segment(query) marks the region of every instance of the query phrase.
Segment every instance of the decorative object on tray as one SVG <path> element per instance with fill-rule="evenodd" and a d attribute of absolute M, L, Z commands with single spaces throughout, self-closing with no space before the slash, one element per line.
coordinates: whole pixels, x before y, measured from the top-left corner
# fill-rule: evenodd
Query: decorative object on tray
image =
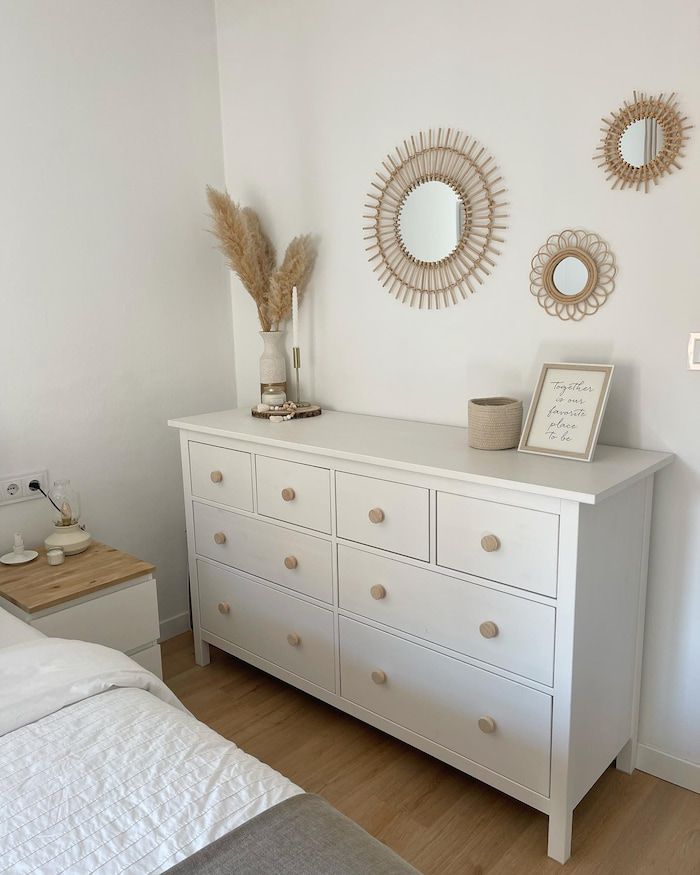
<path fill-rule="evenodd" d="M 286 394 L 282 386 L 270 385 L 266 386 L 261 396 L 261 403 L 267 407 L 278 406 L 284 404 L 286 401 Z"/>
<path fill-rule="evenodd" d="M 38 552 L 34 550 L 26 550 L 24 544 L 23 538 L 21 533 L 15 533 L 13 550 L 1 556 L 0 561 L 4 564 L 11 565 L 24 564 L 33 560 L 38 556 Z"/>
<path fill-rule="evenodd" d="M 468 405 L 468 441 L 471 448 L 487 450 L 501 450 L 517 447 L 521 432 L 523 407 L 521 401 L 506 397 L 472 398 Z"/>
<path fill-rule="evenodd" d="M 288 245 L 282 263 L 277 267 L 274 247 L 263 229 L 259 218 L 253 209 L 235 204 L 228 194 L 208 187 L 207 198 L 212 211 L 213 231 L 219 242 L 219 248 L 226 257 L 230 268 L 238 277 L 256 304 L 264 346 L 260 367 L 261 399 L 263 394 L 286 394 L 286 360 L 280 348 L 284 344 L 283 325 L 290 318 L 292 306 L 292 289 L 296 287 L 300 298 L 308 284 L 315 260 L 315 254 L 309 234 L 297 236 Z"/>
<path fill-rule="evenodd" d="M 608 397 L 614 365 L 557 363 L 544 364 L 534 393 L 518 448 L 520 451 L 586 461 L 592 461 Z"/>
<path fill-rule="evenodd" d="M 675 93 L 664 97 L 663 93 L 656 97 L 634 92 L 632 103 L 625 101 L 620 109 L 609 119 L 603 118 L 603 138 L 593 159 L 605 170 L 607 180 L 613 180 L 612 189 L 635 188 L 638 192 L 641 188 L 647 193 L 652 181 L 656 186 L 660 178 L 680 168 L 679 159 L 684 156 L 684 149 L 688 136 L 687 131 L 692 127 L 680 113 Z"/>
<path fill-rule="evenodd" d="M 530 275 L 530 291 L 549 315 L 565 320 L 577 321 L 596 312 L 605 302 L 614 289 L 616 267 L 613 254 L 603 240 L 595 234 L 581 230 L 568 229 L 550 237 L 533 258 Z"/>
<path fill-rule="evenodd" d="M 65 555 L 73 555 L 82 552 L 87 549 L 92 540 L 91 535 L 79 524 L 80 514 L 79 494 L 70 486 L 70 480 L 57 480 L 47 495 L 39 486 L 35 487 L 40 491 L 45 494 L 55 510 L 53 527 L 55 531 L 44 540 L 46 549 L 60 548 Z"/>
<path fill-rule="evenodd" d="M 387 157 L 372 184 L 376 191 L 368 194 L 371 202 L 364 205 L 371 211 L 363 217 L 371 222 L 363 227 L 370 262 L 381 284 L 400 301 L 419 308 L 434 309 L 457 303 L 475 290 L 489 274 L 499 250 L 494 244 L 504 242 L 501 232 L 506 229 L 507 208 L 501 174 L 492 156 L 470 136 L 454 130 L 441 128 L 412 136 Z"/>

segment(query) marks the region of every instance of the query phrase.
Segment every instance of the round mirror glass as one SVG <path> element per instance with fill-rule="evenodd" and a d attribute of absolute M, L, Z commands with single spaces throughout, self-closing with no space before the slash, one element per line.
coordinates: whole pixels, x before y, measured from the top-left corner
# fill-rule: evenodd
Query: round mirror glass
<path fill-rule="evenodd" d="M 565 256 L 556 266 L 553 272 L 553 282 L 558 292 L 565 296 L 574 296 L 580 294 L 586 286 L 589 276 L 587 267 L 581 260 L 573 256 Z"/>
<path fill-rule="evenodd" d="M 620 138 L 619 148 L 623 159 L 633 167 L 641 167 L 656 157 L 663 147 L 664 143 L 664 136 L 663 129 L 654 118 L 644 118 L 634 122 L 627 127 Z"/>
<path fill-rule="evenodd" d="M 433 180 L 421 183 L 407 196 L 402 205 L 399 217 L 399 230 L 402 241 L 407 251 L 416 259 L 427 262 L 437 262 L 451 254 L 456 247 L 462 234 L 464 219 L 464 209 L 461 199 L 453 188 L 445 183 Z"/>

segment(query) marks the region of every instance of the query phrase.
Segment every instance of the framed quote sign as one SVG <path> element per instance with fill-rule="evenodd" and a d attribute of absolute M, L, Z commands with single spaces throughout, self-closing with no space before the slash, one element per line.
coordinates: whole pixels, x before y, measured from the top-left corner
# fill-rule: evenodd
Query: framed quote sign
<path fill-rule="evenodd" d="M 555 363 L 545 363 L 542 369 L 533 397 L 518 447 L 520 451 L 586 461 L 590 461 L 593 457 L 608 396 L 614 365 Z"/>

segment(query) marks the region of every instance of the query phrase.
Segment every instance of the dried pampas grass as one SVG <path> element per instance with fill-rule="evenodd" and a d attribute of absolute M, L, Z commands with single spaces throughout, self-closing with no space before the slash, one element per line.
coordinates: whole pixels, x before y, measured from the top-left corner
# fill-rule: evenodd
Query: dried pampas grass
<path fill-rule="evenodd" d="M 309 279 L 316 259 L 310 236 L 306 235 L 295 237 L 287 248 L 282 264 L 277 268 L 274 247 L 262 228 L 259 218 L 253 209 L 248 207 L 242 208 L 231 200 L 230 196 L 207 186 L 207 198 L 212 211 L 213 231 L 219 242 L 219 248 L 226 257 L 229 267 L 238 277 L 255 302 L 262 331 L 279 330 L 281 323 L 288 319 L 291 312 L 291 299 L 292 287 L 296 285 L 300 299 Z"/>
<path fill-rule="evenodd" d="M 261 326 L 264 331 L 272 330 L 267 313 L 270 277 L 275 265 L 275 254 L 271 243 L 263 231 L 256 213 L 251 208 L 242 208 L 233 202 L 228 194 L 207 186 L 207 198 L 212 211 L 214 227 L 213 232 L 219 241 L 219 248 L 226 257 L 230 268 L 239 278 L 255 302 Z"/>
<path fill-rule="evenodd" d="M 314 265 L 315 255 L 309 235 L 302 235 L 294 238 L 288 246 L 281 266 L 272 272 L 270 280 L 270 288 L 268 314 L 271 321 L 277 325 L 289 318 L 291 313 L 292 301 L 291 295 L 293 286 L 297 287 L 298 298 L 301 302 L 304 289 L 308 283 Z"/>

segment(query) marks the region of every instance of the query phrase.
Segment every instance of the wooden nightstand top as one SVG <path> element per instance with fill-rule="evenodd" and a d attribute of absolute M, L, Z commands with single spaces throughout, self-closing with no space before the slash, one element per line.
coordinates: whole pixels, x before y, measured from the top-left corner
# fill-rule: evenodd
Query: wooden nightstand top
<path fill-rule="evenodd" d="M 46 561 L 44 548 L 39 549 L 39 556 L 32 562 L 19 566 L 0 565 L 0 596 L 27 613 L 34 613 L 81 597 L 102 589 L 136 578 L 151 574 L 156 569 L 153 565 L 102 543 L 94 542 L 83 553 L 66 557 L 63 564 L 51 567 Z"/>

